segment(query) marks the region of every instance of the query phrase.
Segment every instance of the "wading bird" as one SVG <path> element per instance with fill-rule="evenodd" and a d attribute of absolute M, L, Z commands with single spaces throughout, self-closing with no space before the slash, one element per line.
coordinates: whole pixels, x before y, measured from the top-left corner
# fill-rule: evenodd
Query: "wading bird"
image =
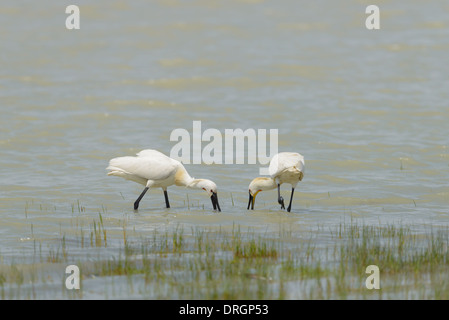
<path fill-rule="evenodd" d="M 305 167 L 304 162 L 304 157 L 298 153 L 287 152 L 283 152 L 275 155 L 270 162 L 269 169 L 270 178 L 266 177 L 259 177 L 252 180 L 249 186 L 249 200 L 247 209 L 251 208 L 253 211 L 256 195 L 260 192 L 278 188 L 278 203 L 281 204 L 281 209 L 285 209 L 283 197 L 280 194 L 280 185 L 284 183 L 291 184 L 292 188 L 290 202 L 287 211 L 290 212 L 293 198 L 294 190 L 299 181 L 303 179 Z"/>
<path fill-rule="evenodd" d="M 109 170 L 108 175 L 117 176 L 139 183 L 145 186 L 143 191 L 134 203 L 134 209 L 137 210 L 141 200 L 149 188 L 162 188 L 165 197 L 166 207 L 170 208 L 167 190 L 167 187 L 173 185 L 191 188 L 201 189 L 207 192 L 211 199 L 214 210 L 221 211 L 218 201 L 217 190 L 217 186 L 213 181 L 205 179 L 195 179 L 190 176 L 182 164 L 178 161 L 167 156 L 160 152 L 155 150 L 148 149 L 139 152 L 136 157 L 128 156 L 114 158 L 110 160 L 109 165 L 106 169 Z"/>

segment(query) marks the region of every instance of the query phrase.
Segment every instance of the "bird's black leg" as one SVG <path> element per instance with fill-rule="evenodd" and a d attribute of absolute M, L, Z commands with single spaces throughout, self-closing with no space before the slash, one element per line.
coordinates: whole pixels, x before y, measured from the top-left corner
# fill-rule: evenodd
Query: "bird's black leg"
<path fill-rule="evenodd" d="M 164 190 L 164 195 L 166 204 L 166 208 L 170 208 L 170 206 L 168 196 L 167 190 Z"/>
<path fill-rule="evenodd" d="M 280 194 L 280 184 L 278 184 L 278 203 L 281 204 L 281 209 L 285 209 L 284 203 L 284 199 L 283 198 Z"/>
<path fill-rule="evenodd" d="M 294 188 L 292 188 L 290 201 L 289 205 L 287 209 L 288 212 L 292 211 L 291 210 L 292 201 L 294 192 Z"/>
<path fill-rule="evenodd" d="M 145 188 L 143 191 L 134 203 L 134 210 L 137 210 L 139 206 L 139 204 L 141 200 L 145 194 L 148 190 L 150 188 L 146 187 Z"/>

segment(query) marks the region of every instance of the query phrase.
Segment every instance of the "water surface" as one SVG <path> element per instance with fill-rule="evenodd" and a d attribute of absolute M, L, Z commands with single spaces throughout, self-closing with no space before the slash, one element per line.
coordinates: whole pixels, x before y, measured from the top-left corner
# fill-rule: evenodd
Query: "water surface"
<path fill-rule="evenodd" d="M 381 30 L 369 31 L 364 27 L 366 2 L 354 1 L 199 1 L 95 1 L 77 1 L 81 11 L 81 30 L 67 30 L 65 8 L 70 3 L 11 1 L 0 9 L 0 104 L 1 108 L 0 129 L 0 262 L 25 261 L 38 242 L 45 250 L 60 242 L 62 233 L 70 241 L 70 233 L 84 223 L 85 229 L 101 213 L 113 235 L 115 222 L 119 239 L 123 220 L 134 234 L 144 237 L 155 230 L 180 226 L 229 227 L 236 224 L 264 231 L 290 225 L 300 238 L 302 230 L 314 230 L 318 224 L 334 225 L 355 217 L 369 223 L 408 223 L 425 226 L 447 225 L 449 216 L 449 162 L 448 141 L 449 7 L 445 1 L 381 1 Z M 173 129 L 184 128 L 191 132 L 194 120 L 201 120 L 203 129 L 279 129 L 279 151 L 292 151 L 304 154 L 307 174 L 296 190 L 291 214 L 280 211 L 275 191 L 258 194 L 255 212 L 246 211 L 248 183 L 259 173 L 259 165 L 185 165 L 192 177 L 212 179 L 218 184 L 221 213 L 213 213 L 207 194 L 174 187 L 169 189 L 171 210 L 165 209 L 162 190 L 151 190 L 143 200 L 137 214 L 132 209 L 132 204 L 141 191 L 141 185 L 105 175 L 109 158 L 134 154 L 143 149 L 152 148 L 168 154 L 175 143 L 169 140 Z M 117 254 L 111 242 L 104 256 Z M 284 198 L 289 199 L 289 188 L 284 186 Z"/>

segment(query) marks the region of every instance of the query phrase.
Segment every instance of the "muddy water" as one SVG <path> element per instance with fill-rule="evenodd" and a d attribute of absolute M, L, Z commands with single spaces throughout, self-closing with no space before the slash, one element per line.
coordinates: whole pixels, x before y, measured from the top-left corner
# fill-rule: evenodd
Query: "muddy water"
<path fill-rule="evenodd" d="M 44 1 L 22 4 L 11 2 L 0 9 L 1 66 L 0 83 L 0 192 L 0 256 L 3 263 L 26 260 L 27 255 L 36 252 L 36 241 L 46 250 L 84 225 L 86 229 L 101 214 L 108 223 L 109 232 L 120 234 L 124 224 L 138 235 L 173 226 L 229 227 L 236 224 L 262 230 L 276 230 L 285 224 L 298 231 L 315 228 L 317 224 L 333 225 L 356 216 L 368 223 L 412 223 L 420 225 L 446 225 L 449 220 L 448 80 L 449 70 L 449 7 L 445 1 L 385 1 L 381 3 L 381 30 L 369 31 L 364 26 L 366 4 L 354 1 L 300 3 L 300 1 L 132 1 L 78 2 L 81 12 L 81 30 L 65 29 L 65 4 Z M 279 129 L 279 150 L 300 152 L 306 158 L 306 174 L 296 191 L 291 214 L 280 211 L 275 191 L 258 194 L 255 212 L 246 211 L 248 183 L 258 175 L 260 165 L 185 165 L 192 177 L 212 179 L 218 184 L 221 214 L 213 213 L 206 194 L 174 187 L 169 190 L 172 209 L 166 210 L 161 190 L 151 190 L 143 200 L 138 213 L 133 213 L 132 204 L 142 190 L 140 185 L 114 177 L 107 177 L 105 169 L 110 158 L 123 155 L 132 155 L 144 148 L 153 148 L 168 154 L 175 143 L 169 140 L 172 130 L 183 127 L 191 133 L 194 120 L 202 121 L 202 129 Z M 111 241 L 106 254 L 115 254 Z M 289 199 L 289 189 L 284 186 L 284 198 Z"/>

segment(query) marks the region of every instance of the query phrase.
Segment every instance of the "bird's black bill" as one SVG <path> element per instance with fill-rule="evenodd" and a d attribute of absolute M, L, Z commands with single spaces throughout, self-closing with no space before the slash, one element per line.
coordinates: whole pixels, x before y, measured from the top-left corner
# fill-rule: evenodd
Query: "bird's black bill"
<path fill-rule="evenodd" d="M 213 205 L 213 209 L 216 210 L 221 211 L 219 204 L 218 199 L 217 193 L 213 193 L 211 197 L 212 205 Z"/>
<path fill-rule="evenodd" d="M 251 202 L 252 203 L 253 203 L 252 209 L 254 209 L 254 205 L 253 196 L 252 197 L 251 192 L 249 192 L 249 200 L 247 210 L 249 210 Z"/>

